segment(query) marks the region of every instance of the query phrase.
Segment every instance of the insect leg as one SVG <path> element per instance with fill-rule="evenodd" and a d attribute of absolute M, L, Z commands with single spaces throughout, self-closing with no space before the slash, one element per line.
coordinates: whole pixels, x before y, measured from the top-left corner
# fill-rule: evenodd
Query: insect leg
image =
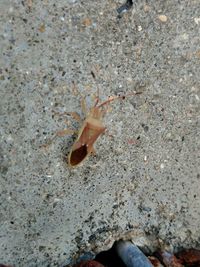
<path fill-rule="evenodd" d="M 88 109 L 86 103 L 85 97 L 82 97 L 81 102 L 81 107 L 82 111 L 85 116 L 85 118 L 88 113 Z"/>
<path fill-rule="evenodd" d="M 74 96 L 78 96 L 79 94 L 79 92 L 76 85 L 74 81 L 72 81 L 72 92 Z"/>
<path fill-rule="evenodd" d="M 93 146 L 91 149 L 91 154 L 94 155 L 96 154 L 96 152 Z"/>
<path fill-rule="evenodd" d="M 55 135 L 56 136 L 52 138 L 54 138 L 58 136 L 58 137 L 62 137 L 68 135 L 72 135 L 77 132 L 77 131 L 70 129 L 62 129 L 64 130 L 57 131 Z"/>
<path fill-rule="evenodd" d="M 85 116 L 87 113 L 87 107 L 86 105 L 85 96 L 82 96 L 82 95 L 78 90 L 76 85 L 74 81 L 72 83 L 72 91 L 75 96 L 80 95 L 81 95 L 81 107 L 82 111 L 84 114 Z"/>
<path fill-rule="evenodd" d="M 43 144 L 39 147 L 41 148 L 45 148 L 45 149 L 49 147 L 53 142 L 55 138 L 60 137 L 64 137 L 62 136 L 77 134 L 78 131 L 70 129 L 62 129 L 64 130 L 57 131 L 52 138 L 48 140 L 46 144 Z"/>
<path fill-rule="evenodd" d="M 73 119 L 79 122 L 83 121 L 82 120 L 80 116 L 77 112 L 64 112 L 62 113 L 58 112 L 54 112 L 54 115 L 61 116 L 68 115 L 72 117 Z"/>

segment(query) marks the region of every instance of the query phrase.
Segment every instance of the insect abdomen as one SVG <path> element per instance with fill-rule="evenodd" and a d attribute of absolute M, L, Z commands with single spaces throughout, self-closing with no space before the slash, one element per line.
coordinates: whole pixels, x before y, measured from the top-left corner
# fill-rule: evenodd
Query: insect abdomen
<path fill-rule="evenodd" d="M 70 155 L 70 164 L 71 166 L 75 166 L 82 162 L 87 155 L 88 153 L 87 149 L 87 145 L 85 144 L 84 144 L 78 148 L 77 149 L 72 151 Z"/>

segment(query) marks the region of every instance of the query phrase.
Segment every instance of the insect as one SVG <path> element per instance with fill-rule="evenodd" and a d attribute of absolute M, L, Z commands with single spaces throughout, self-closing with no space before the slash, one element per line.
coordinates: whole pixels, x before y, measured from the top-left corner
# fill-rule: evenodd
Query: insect
<path fill-rule="evenodd" d="M 124 99 L 127 95 L 125 96 L 115 96 L 111 97 L 107 100 L 99 104 L 99 98 L 97 98 L 94 105 L 89 111 L 87 115 L 79 132 L 78 136 L 75 142 L 72 147 L 68 157 L 68 162 L 70 167 L 75 167 L 82 163 L 93 151 L 94 153 L 94 148 L 93 146 L 96 141 L 101 134 L 105 132 L 106 128 L 103 123 L 103 118 L 104 114 L 108 111 L 105 108 L 106 104 L 107 105 L 111 102 L 119 98 Z M 135 92 L 128 95 L 134 95 L 142 93 L 140 92 Z"/>

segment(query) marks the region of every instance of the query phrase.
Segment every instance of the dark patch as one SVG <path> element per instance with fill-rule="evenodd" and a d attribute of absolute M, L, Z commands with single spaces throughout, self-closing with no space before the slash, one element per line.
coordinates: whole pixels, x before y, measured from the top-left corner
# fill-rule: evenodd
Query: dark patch
<path fill-rule="evenodd" d="M 96 236 L 97 235 L 93 234 L 89 236 L 89 242 L 91 243 L 96 241 Z"/>
<path fill-rule="evenodd" d="M 147 125 L 143 124 L 141 124 L 142 128 L 143 126 L 144 132 L 148 132 L 149 128 Z"/>
<path fill-rule="evenodd" d="M 95 260 L 96 260 L 105 266 L 114 267 L 125 267 L 125 266 L 123 262 L 119 256 L 117 254 L 115 248 L 115 243 L 112 248 L 106 251 L 103 251 L 96 255 Z"/>
<path fill-rule="evenodd" d="M 91 74 L 94 79 L 95 79 L 95 75 L 93 71 L 91 71 Z"/>
<path fill-rule="evenodd" d="M 45 246 L 41 246 L 43 245 L 39 246 L 38 250 L 39 248 L 39 252 L 44 251 L 45 250 Z"/>
<path fill-rule="evenodd" d="M 118 18 L 121 18 L 122 14 L 126 12 L 132 7 L 133 3 L 133 1 L 131 0 L 127 0 L 125 4 L 124 4 L 118 8 L 117 9 L 118 14 Z"/>
<path fill-rule="evenodd" d="M 87 151 L 87 147 L 85 143 L 84 145 L 83 145 L 79 148 L 73 151 L 72 152 L 70 158 L 70 163 L 72 166 L 76 166 L 77 165 L 87 156 L 88 152 Z"/>

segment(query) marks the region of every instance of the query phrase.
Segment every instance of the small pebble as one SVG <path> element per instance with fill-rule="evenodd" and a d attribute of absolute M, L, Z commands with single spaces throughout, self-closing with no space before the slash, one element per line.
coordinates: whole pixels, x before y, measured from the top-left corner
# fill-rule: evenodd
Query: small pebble
<path fill-rule="evenodd" d="M 168 19 L 166 15 L 159 15 L 158 17 L 161 22 L 167 22 L 167 18 Z"/>
<path fill-rule="evenodd" d="M 82 24 L 86 27 L 91 26 L 92 23 L 90 19 L 89 18 L 85 18 L 82 22 Z"/>
<path fill-rule="evenodd" d="M 165 166 L 162 162 L 160 165 L 160 169 L 164 169 Z"/>
<path fill-rule="evenodd" d="M 38 29 L 41 33 L 45 32 L 45 25 L 43 24 L 42 23 Z"/>
<path fill-rule="evenodd" d="M 198 18 L 194 18 L 195 23 L 198 25 L 200 22 L 200 17 Z"/>
<path fill-rule="evenodd" d="M 144 12 L 146 13 L 150 11 L 150 6 L 148 5 L 144 5 Z"/>

